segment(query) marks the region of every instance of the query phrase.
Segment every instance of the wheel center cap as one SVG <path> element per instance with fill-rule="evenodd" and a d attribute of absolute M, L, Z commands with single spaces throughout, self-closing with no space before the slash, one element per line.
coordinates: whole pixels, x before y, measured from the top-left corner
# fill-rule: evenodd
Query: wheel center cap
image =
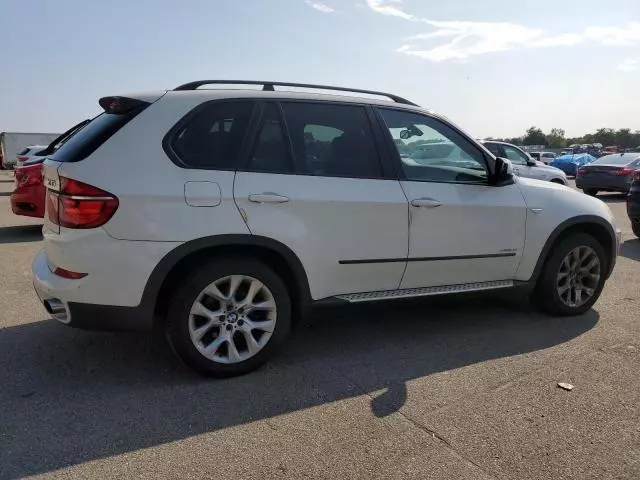
<path fill-rule="evenodd" d="M 238 317 L 236 313 L 230 313 L 227 315 L 227 319 L 229 323 L 234 323 L 236 322 Z"/>

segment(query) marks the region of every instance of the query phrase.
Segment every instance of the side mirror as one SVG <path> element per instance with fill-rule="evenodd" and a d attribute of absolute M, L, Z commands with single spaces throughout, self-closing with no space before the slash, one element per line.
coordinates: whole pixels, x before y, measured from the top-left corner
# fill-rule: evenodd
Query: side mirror
<path fill-rule="evenodd" d="M 496 160 L 494 166 L 494 172 L 491 180 L 491 184 L 497 186 L 509 183 L 513 180 L 513 167 L 511 161 L 508 159 L 500 157 L 496 157 Z"/>
<path fill-rule="evenodd" d="M 536 166 L 537 164 L 535 159 L 531 159 L 527 160 L 527 166 Z"/>

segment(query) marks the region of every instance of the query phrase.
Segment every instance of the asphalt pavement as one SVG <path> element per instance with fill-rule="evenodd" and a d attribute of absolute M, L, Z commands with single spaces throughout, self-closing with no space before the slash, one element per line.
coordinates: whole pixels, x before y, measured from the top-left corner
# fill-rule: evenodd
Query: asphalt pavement
<path fill-rule="evenodd" d="M 294 335 L 282 354 L 261 370 L 239 378 L 212 381 L 192 373 L 173 356 L 162 337 L 142 334 L 96 333 L 70 329 L 48 318 L 33 291 L 30 276 L 31 259 L 41 246 L 40 221 L 12 215 L 9 205 L 12 176 L 0 171 L 0 454 L 0 478 L 253 478 L 544 479 L 640 479 L 640 241 L 632 235 L 622 195 L 604 194 L 599 197 L 610 205 L 624 234 L 616 268 L 595 308 L 579 318 L 551 318 L 535 312 L 525 299 L 504 295 L 421 300 L 317 311 Z M 572 392 L 557 387 L 559 381 L 574 385 Z"/>

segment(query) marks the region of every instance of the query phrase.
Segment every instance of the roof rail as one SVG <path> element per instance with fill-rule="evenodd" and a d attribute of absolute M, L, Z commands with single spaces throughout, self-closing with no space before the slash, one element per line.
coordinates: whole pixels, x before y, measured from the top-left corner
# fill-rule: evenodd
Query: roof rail
<path fill-rule="evenodd" d="M 376 95 L 386 97 L 398 103 L 415 106 L 419 106 L 408 100 L 393 94 L 375 91 L 342 87 L 298 83 L 265 81 L 245 80 L 203 80 L 186 83 L 173 89 L 175 91 L 195 90 L 200 87 L 205 85 L 224 84 L 253 85 L 262 85 L 262 91 L 275 91 L 275 86 L 291 87 L 330 90 L 348 92 Z"/>

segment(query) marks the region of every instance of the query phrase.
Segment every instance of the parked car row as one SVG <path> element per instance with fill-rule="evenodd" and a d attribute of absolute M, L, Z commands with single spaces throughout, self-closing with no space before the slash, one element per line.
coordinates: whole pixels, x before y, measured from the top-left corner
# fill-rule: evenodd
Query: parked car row
<path fill-rule="evenodd" d="M 610 209 L 603 202 L 565 187 L 567 177 L 559 170 L 547 167 L 507 144 L 481 144 L 449 121 L 395 94 L 313 85 L 249 81 L 208 80 L 189 83 L 168 91 L 101 98 L 102 113 L 59 145 L 42 165 L 45 191 L 44 246 L 32 263 L 34 289 L 48 312 L 65 325 L 89 329 L 163 329 L 177 355 L 194 370 L 213 376 L 240 375 L 261 366 L 280 349 L 291 328 L 310 307 L 323 303 L 348 303 L 511 288 L 526 289 L 540 308 L 556 316 L 579 315 L 593 306 L 615 265 L 620 236 Z M 262 86 L 262 90 L 215 88 L 229 83 Z M 326 90 L 346 90 L 351 96 L 326 95 Z M 281 91 L 286 88 L 311 89 L 313 93 Z"/>
<path fill-rule="evenodd" d="M 43 163 L 47 156 L 51 155 L 70 138 L 91 121 L 87 119 L 79 123 L 57 137 L 47 146 L 41 148 L 32 156 L 21 161 L 14 169 L 15 188 L 11 195 L 10 200 L 13 213 L 20 215 L 43 218 L 45 213 L 45 201 L 46 189 L 43 182 Z"/>

